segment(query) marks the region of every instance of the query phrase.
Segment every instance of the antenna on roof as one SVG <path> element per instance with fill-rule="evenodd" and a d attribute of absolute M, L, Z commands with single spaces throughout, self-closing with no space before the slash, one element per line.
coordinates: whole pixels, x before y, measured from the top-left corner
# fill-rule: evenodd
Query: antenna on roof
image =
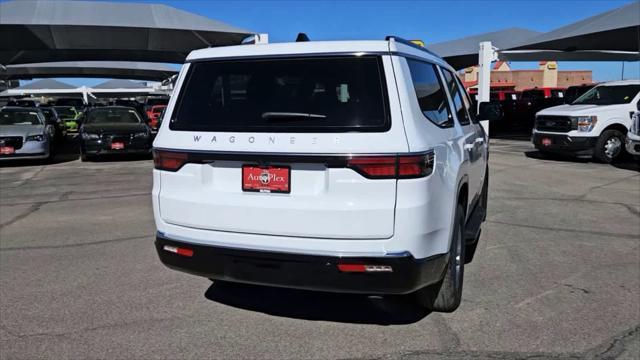
<path fill-rule="evenodd" d="M 306 42 L 310 41 L 309 37 L 304 33 L 298 33 L 298 34 L 295 41 L 298 42 Z"/>

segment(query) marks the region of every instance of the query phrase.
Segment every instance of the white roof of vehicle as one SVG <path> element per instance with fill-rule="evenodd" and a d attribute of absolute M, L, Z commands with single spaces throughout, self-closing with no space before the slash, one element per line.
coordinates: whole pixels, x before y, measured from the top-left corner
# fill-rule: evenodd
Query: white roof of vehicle
<path fill-rule="evenodd" d="M 288 55 L 303 55 L 342 54 L 367 54 L 371 53 L 378 54 L 383 54 L 398 53 L 426 59 L 436 63 L 450 67 L 444 60 L 427 50 L 404 44 L 398 41 L 374 40 L 357 40 L 355 41 L 315 41 L 260 44 L 250 44 L 200 49 L 191 52 L 187 58 L 187 62 L 208 59 L 247 57 L 273 56 Z"/>
<path fill-rule="evenodd" d="M 599 84 L 597 85 L 600 86 L 612 86 L 631 85 L 640 85 L 640 80 L 638 79 L 632 79 L 628 80 L 612 81 Z"/>

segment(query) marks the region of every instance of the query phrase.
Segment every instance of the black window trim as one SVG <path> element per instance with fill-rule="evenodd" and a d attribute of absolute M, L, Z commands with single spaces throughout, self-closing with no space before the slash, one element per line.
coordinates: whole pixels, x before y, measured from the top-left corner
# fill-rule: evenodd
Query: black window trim
<path fill-rule="evenodd" d="M 416 62 L 431 65 L 434 69 L 435 74 L 441 88 L 444 93 L 447 107 L 448 111 L 448 118 L 452 121 L 441 124 L 436 123 L 436 122 L 425 115 L 421 108 L 420 112 L 424 118 L 425 118 L 431 123 L 435 125 L 440 128 L 444 129 L 453 128 L 455 125 L 453 114 L 451 110 L 451 103 L 448 95 L 448 91 L 444 85 L 444 80 L 439 70 L 440 65 L 421 58 L 413 57 L 404 57 L 407 62 L 407 67 L 409 65 L 408 61 L 410 60 Z M 417 102 L 417 94 L 415 89 L 415 85 L 411 77 L 411 84 L 413 88 L 413 92 Z"/>
<path fill-rule="evenodd" d="M 454 81 L 456 81 L 463 95 L 463 97 L 466 97 L 472 111 L 474 110 L 473 107 L 473 100 L 472 102 L 469 94 L 464 87 L 459 77 L 454 72 Z M 467 112 L 469 116 L 469 118 L 472 124 L 478 124 L 480 123 L 476 115 L 469 112 L 469 108 L 467 108 Z"/>
<path fill-rule="evenodd" d="M 455 117 L 458 124 L 458 125 L 463 126 L 467 126 L 472 124 L 471 117 L 466 107 L 462 98 L 463 95 L 461 93 L 461 98 L 462 106 L 465 112 L 466 112 L 469 119 L 469 122 L 462 122 L 458 117 L 457 111 L 454 111 L 456 115 Z M 452 78 L 457 87 L 463 89 L 456 80 L 457 75 L 453 72 L 447 69 L 441 68 L 442 74 L 444 78 L 444 71 L 448 71 L 452 76 Z M 454 95 L 455 94 L 451 94 L 449 89 L 447 85 L 446 87 L 448 95 L 449 93 L 451 104 L 455 106 Z"/>
<path fill-rule="evenodd" d="M 341 129 L 329 129 L 332 131 L 319 131 L 313 128 L 293 131 L 286 129 L 276 129 L 269 132 L 278 133 L 303 134 L 308 133 L 328 134 L 337 133 L 387 133 L 391 131 L 392 125 L 391 110 L 385 69 L 382 56 L 389 53 L 359 53 L 349 52 L 347 53 L 330 53 L 308 54 L 264 55 L 220 58 L 208 58 L 186 61 L 190 64 L 179 87 L 179 92 L 171 112 L 169 119 L 169 129 L 172 131 L 195 132 L 204 132 L 208 133 L 223 132 L 245 133 L 256 132 L 255 131 L 214 131 L 196 130 L 176 129 L 172 127 L 176 119 L 175 117 L 179 111 L 182 104 L 182 100 L 194 70 L 193 63 L 227 62 L 238 60 L 251 60 L 274 59 L 284 60 L 295 59 L 349 58 L 359 58 L 368 57 L 375 58 L 380 72 L 380 80 L 384 123 L 374 128 L 359 129 L 355 127 Z"/>

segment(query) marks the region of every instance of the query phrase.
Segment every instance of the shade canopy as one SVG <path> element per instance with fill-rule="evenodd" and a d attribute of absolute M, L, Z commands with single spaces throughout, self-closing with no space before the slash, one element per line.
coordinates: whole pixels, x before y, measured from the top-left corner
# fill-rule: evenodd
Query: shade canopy
<path fill-rule="evenodd" d="M 10 80 L 15 79 L 49 78 L 62 77 L 116 78 L 121 79 L 130 79 L 156 81 L 162 81 L 178 73 L 177 69 L 165 64 L 140 62 L 95 61 L 79 61 L 75 62 L 55 62 L 9 65 L 4 72 L 0 68 L 0 79 Z"/>
<path fill-rule="evenodd" d="M 53 89 L 58 89 L 56 90 L 65 89 L 74 89 L 77 87 L 57 80 L 51 79 L 43 79 L 41 80 L 37 80 L 13 89 L 18 91 L 27 90 L 32 90 Z"/>
<path fill-rule="evenodd" d="M 92 87 L 94 89 L 138 89 L 148 87 L 144 84 L 139 82 L 128 80 L 114 79 L 112 80 L 108 80 Z"/>
<path fill-rule="evenodd" d="M 503 30 L 479 34 L 466 37 L 459 39 L 428 45 L 427 48 L 440 56 L 448 62 L 454 68 L 459 69 L 478 64 L 478 59 L 479 43 L 485 41 L 491 41 L 493 45 L 499 48 L 510 48 L 542 33 L 522 28 L 510 28 Z"/>
<path fill-rule="evenodd" d="M 640 2 L 634 2 L 616 9 L 599 14 L 545 33 L 541 33 L 521 28 L 514 28 L 471 36 L 456 40 L 448 41 L 431 45 L 427 47 L 442 57 L 455 68 L 459 69 L 478 64 L 479 42 L 489 41 L 499 49 L 500 60 L 523 61 L 556 60 L 563 61 L 640 61 Z"/>
<path fill-rule="evenodd" d="M 629 4 L 556 29 L 526 40 L 512 48 L 518 50 L 528 49 L 533 50 L 552 50 L 568 52 L 581 51 L 607 51 L 638 52 L 640 43 L 640 2 L 636 0 Z"/>
<path fill-rule="evenodd" d="M 191 50 L 207 47 L 240 44 L 244 38 L 254 33 L 221 22 L 164 5 L 150 4 L 59 0 L 55 1 L 37 0 L 21 0 L 0 3 L 0 63 L 5 65 L 56 61 L 132 61 L 182 63 Z"/>

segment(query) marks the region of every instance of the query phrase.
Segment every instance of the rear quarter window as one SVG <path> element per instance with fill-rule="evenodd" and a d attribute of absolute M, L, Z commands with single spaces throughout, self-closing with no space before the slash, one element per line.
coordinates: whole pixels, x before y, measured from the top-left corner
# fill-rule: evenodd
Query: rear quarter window
<path fill-rule="evenodd" d="M 428 120 L 441 127 L 453 127 L 453 119 L 451 115 L 446 96 L 438 76 L 435 65 L 411 59 L 407 59 L 418 103 L 423 114 Z"/>
<path fill-rule="evenodd" d="M 173 130 L 235 132 L 383 132 L 390 129 L 387 94 L 382 61 L 379 56 L 255 59 L 196 62 L 191 64 L 178 98 L 176 108 L 172 114 L 169 127 Z"/>

